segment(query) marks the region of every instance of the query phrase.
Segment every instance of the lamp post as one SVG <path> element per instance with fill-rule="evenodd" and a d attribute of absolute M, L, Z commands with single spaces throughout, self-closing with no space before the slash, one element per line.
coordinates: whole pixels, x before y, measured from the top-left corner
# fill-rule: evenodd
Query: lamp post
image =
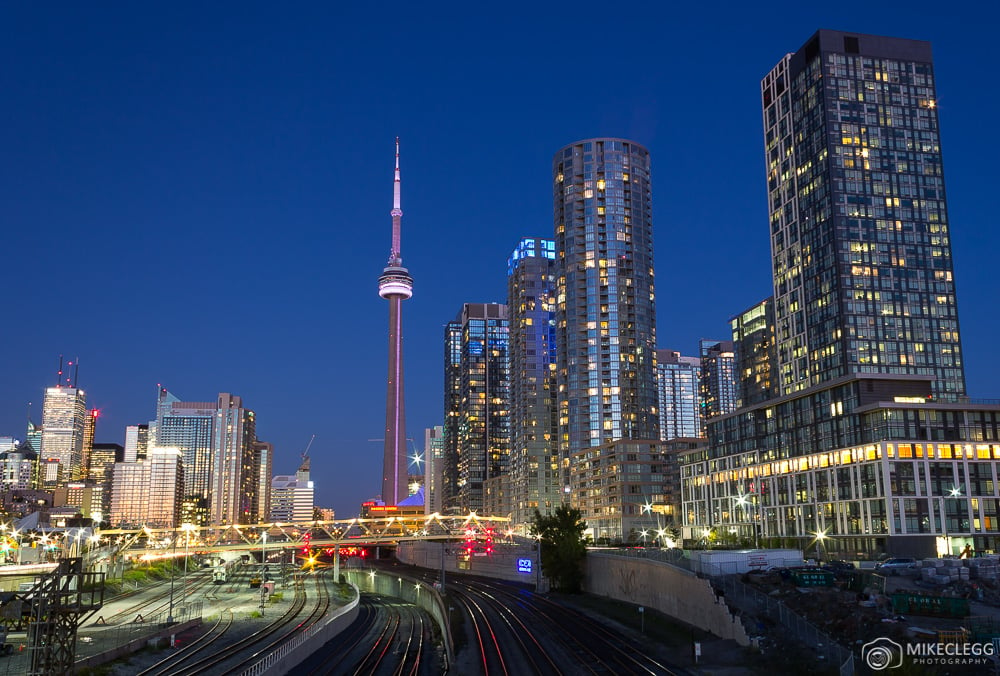
<path fill-rule="evenodd" d="M 948 494 L 941 500 L 941 511 L 942 517 L 941 519 L 945 544 L 945 555 L 950 556 L 953 554 L 951 544 L 951 535 L 949 534 L 947 509 L 948 499 L 953 498 L 961 499 L 963 497 L 961 486 L 954 486 L 948 490 Z M 961 520 L 959 520 L 959 526 L 961 526 Z M 961 512 L 965 513 L 964 508 Z"/>
<path fill-rule="evenodd" d="M 19 531 L 15 529 L 11 532 L 15 539 L 16 550 L 16 564 L 20 565 L 22 561 L 21 558 L 21 543 Z"/>
<path fill-rule="evenodd" d="M 541 561 L 541 535 L 535 535 L 536 545 L 535 575 L 536 588 L 535 592 L 540 593 L 540 581 L 542 564 Z"/>
<path fill-rule="evenodd" d="M 827 537 L 826 530 L 815 532 L 815 538 L 817 545 L 817 563 L 821 562 L 823 554 L 823 545 L 824 541 Z"/>
<path fill-rule="evenodd" d="M 175 559 L 176 553 L 176 529 L 175 529 L 172 536 L 171 578 L 170 581 L 170 594 L 167 621 L 168 625 L 173 623 L 173 613 L 174 591 L 175 573 L 176 563 Z"/>
<path fill-rule="evenodd" d="M 754 507 L 751 495 L 741 495 L 736 499 L 736 504 L 742 507 L 745 515 L 749 518 L 751 527 L 753 531 L 754 549 L 759 549 L 758 532 L 756 521 L 756 512 L 751 513 L 750 508 Z"/>

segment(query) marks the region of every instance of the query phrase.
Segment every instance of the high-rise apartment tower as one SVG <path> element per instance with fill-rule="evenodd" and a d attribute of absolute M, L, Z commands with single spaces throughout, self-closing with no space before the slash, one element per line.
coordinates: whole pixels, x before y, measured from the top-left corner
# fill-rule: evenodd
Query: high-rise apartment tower
<path fill-rule="evenodd" d="M 774 284 L 774 306 L 780 392 L 788 394 L 847 375 L 870 374 L 932 376 L 932 394 L 939 400 L 955 402 L 965 389 L 939 129 L 936 87 L 930 44 L 922 41 L 820 30 L 798 51 L 783 58 L 761 82 Z"/>
<path fill-rule="evenodd" d="M 510 458 L 510 492 L 513 523 L 515 527 L 532 522 L 535 509 L 547 515 L 563 502 L 562 464 L 558 452 L 555 315 L 556 295 L 555 241 L 537 238 L 524 238 L 508 259 L 508 305 L 510 336 L 511 447 Z"/>
<path fill-rule="evenodd" d="M 553 158 L 554 225 L 557 259 L 556 316 L 559 445 L 563 459 L 574 452 L 618 439 L 658 440 L 657 397 L 654 369 L 655 336 L 653 250 L 649 152 L 636 142 L 615 138 L 593 138 L 571 144 L 558 151 Z"/>

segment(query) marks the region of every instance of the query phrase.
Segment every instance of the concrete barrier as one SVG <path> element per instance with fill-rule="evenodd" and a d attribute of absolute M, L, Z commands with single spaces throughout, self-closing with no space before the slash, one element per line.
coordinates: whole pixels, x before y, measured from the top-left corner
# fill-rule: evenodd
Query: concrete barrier
<path fill-rule="evenodd" d="M 733 615 L 722 597 L 717 596 L 709 581 L 690 572 L 662 562 L 590 552 L 586 559 L 584 583 L 585 592 L 651 608 L 724 639 L 733 639 L 741 646 L 750 646 L 750 641 L 739 618 Z"/>

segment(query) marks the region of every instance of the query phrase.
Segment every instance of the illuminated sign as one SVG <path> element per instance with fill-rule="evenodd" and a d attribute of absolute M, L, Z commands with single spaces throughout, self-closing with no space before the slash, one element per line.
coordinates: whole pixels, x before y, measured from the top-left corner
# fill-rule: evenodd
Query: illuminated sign
<path fill-rule="evenodd" d="M 521 558 L 517 560 L 517 571 L 520 573 L 531 573 L 533 569 L 533 563 L 532 559 L 528 558 Z"/>

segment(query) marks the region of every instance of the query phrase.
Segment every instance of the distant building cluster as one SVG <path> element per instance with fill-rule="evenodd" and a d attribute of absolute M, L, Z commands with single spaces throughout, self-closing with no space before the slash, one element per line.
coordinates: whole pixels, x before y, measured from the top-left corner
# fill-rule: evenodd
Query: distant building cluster
<path fill-rule="evenodd" d="M 506 304 L 467 302 L 444 330 L 444 423 L 426 434 L 425 506 L 428 512 L 486 511 L 511 517 L 516 528 L 525 529 L 536 509 L 545 514 L 564 502 L 580 509 L 595 542 L 685 539 L 688 543 L 813 546 L 850 556 L 955 554 L 968 545 L 979 551 L 1000 550 L 1000 406 L 972 401 L 966 396 L 931 50 L 927 42 L 822 30 L 778 63 L 760 82 L 769 219 L 759 230 L 770 235 L 773 287 L 764 300 L 730 317 L 731 336 L 701 341 L 695 354 L 657 346 L 649 151 L 637 143 L 619 138 L 591 138 L 558 149 L 552 160 L 553 236 L 523 238 L 508 258 Z"/>
<path fill-rule="evenodd" d="M 47 517 L 79 518 L 117 528 L 176 528 L 184 524 L 203 526 L 314 520 L 314 490 L 306 454 L 295 476 L 272 476 L 273 447 L 256 436 L 256 413 L 245 407 L 240 397 L 221 392 L 214 402 L 184 402 L 165 388 L 158 388 L 155 420 L 125 427 L 123 443 L 95 443 L 99 417 L 98 409 L 87 410 L 85 390 L 61 383 L 45 390 L 41 426 L 29 421 L 24 442 L 12 437 L 0 437 L 0 492 L 4 497 L 3 511 L 14 519 L 38 512 Z"/>

